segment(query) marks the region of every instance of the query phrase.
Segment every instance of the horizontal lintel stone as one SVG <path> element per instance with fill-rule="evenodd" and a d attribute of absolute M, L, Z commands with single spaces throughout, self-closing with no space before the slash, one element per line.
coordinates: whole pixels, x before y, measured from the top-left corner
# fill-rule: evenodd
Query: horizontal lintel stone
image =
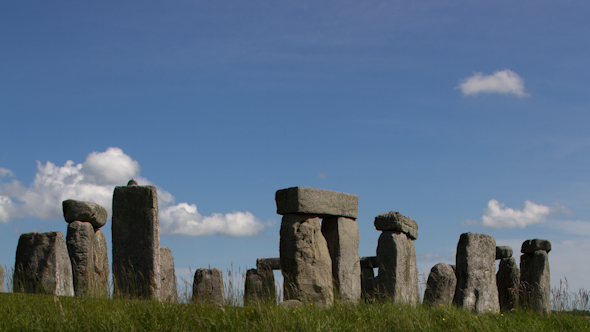
<path fill-rule="evenodd" d="M 314 188 L 302 187 L 293 187 L 285 189 L 278 190 L 275 197 L 277 208 L 277 213 L 281 215 L 290 214 L 306 214 L 322 216 L 337 216 L 346 217 L 354 219 L 358 219 L 358 196 L 353 194 L 344 193 Z"/>

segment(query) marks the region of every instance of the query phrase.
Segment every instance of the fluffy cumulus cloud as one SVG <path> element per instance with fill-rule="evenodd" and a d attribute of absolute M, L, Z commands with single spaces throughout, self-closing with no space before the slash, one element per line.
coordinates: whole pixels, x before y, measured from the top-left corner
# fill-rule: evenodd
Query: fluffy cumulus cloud
<path fill-rule="evenodd" d="M 464 95 L 474 95 L 482 93 L 491 93 L 512 94 L 521 97 L 529 96 L 529 94 L 525 92 L 524 80 L 516 73 L 506 68 L 505 70 L 497 71 L 490 75 L 485 75 L 479 72 L 474 73 L 474 75 L 463 80 L 458 87 Z"/>
<path fill-rule="evenodd" d="M 487 208 L 484 209 L 481 226 L 489 228 L 523 228 L 529 225 L 547 222 L 547 216 L 553 211 L 550 207 L 534 203 L 530 201 L 526 200 L 522 210 L 516 210 L 508 207 L 494 199 L 493 199 L 488 202 Z"/>
<path fill-rule="evenodd" d="M 37 173 L 32 184 L 27 187 L 14 178 L 14 172 L 0 167 L 0 221 L 5 223 L 11 220 L 26 217 L 34 217 L 42 219 L 53 219 L 62 216 L 62 200 L 73 199 L 95 202 L 105 207 L 111 216 L 112 195 L 115 186 L 126 184 L 129 179 L 135 178 L 140 185 L 152 185 L 150 181 L 141 177 L 139 163 L 126 154 L 120 148 L 112 147 L 103 152 L 93 152 L 88 155 L 84 163 L 76 164 L 72 161 L 67 161 L 62 167 L 48 161 L 44 164 L 37 162 Z M 162 234 L 208 235 L 247 236 L 257 234 L 263 230 L 264 224 L 249 212 L 234 212 L 226 214 L 214 214 L 210 216 L 203 216 L 198 213 L 196 205 L 185 203 L 173 204 L 174 198 L 170 193 L 156 186 L 158 190 L 158 199 Z"/>

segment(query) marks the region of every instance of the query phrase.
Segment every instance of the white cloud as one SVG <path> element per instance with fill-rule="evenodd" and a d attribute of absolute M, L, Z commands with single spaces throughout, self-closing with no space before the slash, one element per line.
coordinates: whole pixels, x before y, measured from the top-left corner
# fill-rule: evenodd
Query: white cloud
<path fill-rule="evenodd" d="M 516 210 L 511 208 L 507 208 L 501 203 L 494 199 L 493 199 L 488 202 L 488 206 L 484 210 L 481 226 L 489 228 L 523 228 L 529 225 L 547 222 L 547 217 L 551 212 L 551 208 L 543 205 L 537 204 L 527 200 L 522 210 Z"/>
<path fill-rule="evenodd" d="M 463 80 L 457 88 L 460 88 L 464 95 L 473 95 L 483 93 L 492 93 L 513 94 L 521 97 L 530 96 L 525 91 L 524 81 L 518 74 L 506 68 L 505 70 L 497 71 L 490 75 L 484 75 L 480 72 L 475 72 L 474 75 Z"/>
<path fill-rule="evenodd" d="M 139 175 L 140 168 L 139 163 L 123 152 L 120 148 L 110 147 L 104 152 L 93 152 L 88 155 L 84 163 L 76 164 L 70 160 L 62 166 L 57 166 L 48 160 L 44 165 L 37 161 L 37 173 L 33 182 L 28 188 L 16 180 L 5 183 L 0 182 L 0 222 L 6 223 L 13 219 L 28 217 L 34 217 L 42 219 L 54 219 L 62 216 L 62 200 L 73 199 L 95 202 L 105 207 L 111 216 L 112 195 L 115 186 L 124 185 L 132 178 L 136 179 L 140 185 L 149 185 L 153 183 Z M 167 191 L 157 187 L 161 229 L 163 234 L 208 235 L 216 234 L 234 237 L 254 235 L 262 231 L 265 225 L 249 212 L 234 212 L 223 215 L 217 213 L 210 216 L 202 216 L 198 213 L 196 205 L 185 203 L 173 205 L 174 197 Z M 0 180 L 4 175 L 15 176 L 10 170 L 0 168 Z"/>

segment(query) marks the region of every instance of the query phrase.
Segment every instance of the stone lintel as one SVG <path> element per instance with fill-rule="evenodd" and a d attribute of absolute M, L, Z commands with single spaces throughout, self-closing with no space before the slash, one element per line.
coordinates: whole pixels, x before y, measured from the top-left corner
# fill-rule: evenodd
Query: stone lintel
<path fill-rule="evenodd" d="M 358 196 L 353 194 L 344 193 L 314 188 L 302 187 L 292 187 L 286 189 L 278 190 L 275 197 L 277 208 L 277 213 L 282 215 L 289 214 L 305 214 L 316 215 L 321 217 L 330 216 L 338 216 L 356 219 L 358 218 Z"/>

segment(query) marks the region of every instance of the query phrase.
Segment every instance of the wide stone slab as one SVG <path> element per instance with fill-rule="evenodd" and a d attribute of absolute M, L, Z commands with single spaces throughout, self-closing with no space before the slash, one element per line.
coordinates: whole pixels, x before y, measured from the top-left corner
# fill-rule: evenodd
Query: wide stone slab
<path fill-rule="evenodd" d="M 62 202 L 63 213 L 66 222 L 70 223 L 76 221 L 88 222 L 92 224 L 94 228 L 99 228 L 105 225 L 107 221 L 107 213 L 106 209 L 97 203 L 81 201 L 70 199 Z"/>
<path fill-rule="evenodd" d="M 291 214 L 305 214 L 321 216 L 338 216 L 356 219 L 358 218 L 358 197 L 357 195 L 321 189 L 304 187 L 292 187 L 287 189 L 277 190 L 275 197 L 277 208 L 277 213 L 282 215 Z"/>
<path fill-rule="evenodd" d="M 274 257 L 272 258 L 258 258 L 256 263 L 257 265 L 257 269 L 260 270 L 280 270 L 281 268 L 280 257 Z"/>
<path fill-rule="evenodd" d="M 500 260 L 504 258 L 507 258 L 512 257 L 513 253 L 513 249 L 509 246 L 496 246 L 496 260 Z"/>
<path fill-rule="evenodd" d="M 530 239 L 532 240 L 527 240 L 523 242 L 521 249 L 521 252 L 527 254 L 531 254 L 538 250 L 542 250 L 548 253 L 551 251 L 551 243 L 549 240 L 541 239 Z"/>
<path fill-rule="evenodd" d="M 393 211 L 378 215 L 375 219 L 374 224 L 377 230 L 384 231 L 392 231 L 406 233 L 411 239 L 416 240 L 418 235 L 418 226 L 416 222 L 412 219 L 401 214 L 398 212 Z"/>

